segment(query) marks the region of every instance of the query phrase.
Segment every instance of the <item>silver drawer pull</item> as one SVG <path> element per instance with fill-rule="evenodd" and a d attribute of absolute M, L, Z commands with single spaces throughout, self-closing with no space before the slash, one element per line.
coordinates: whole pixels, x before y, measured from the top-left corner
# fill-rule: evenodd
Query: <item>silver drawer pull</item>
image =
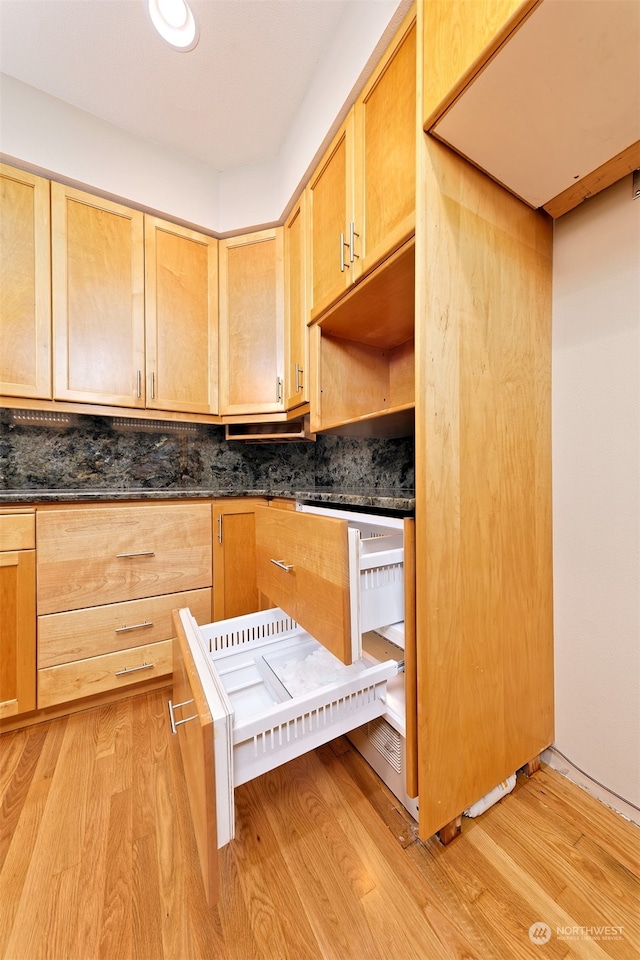
<path fill-rule="evenodd" d="M 188 700 L 174 705 L 170 699 L 168 705 L 169 715 L 172 734 L 177 734 L 177 727 L 191 720 L 197 719 L 198 714 L 179 720 L 175 720 L 174 711 L 178 708 L 194 702 L 193 700 Z"/>
<path fill-rule="evenodd" d="M 127 632 L 138 629 L 153 627 L 154 623 L 151 621 L 144 621 L 144 622 L 132 625 L 125 625 L 121 627 L 114 629 L 116 634 Z"/>
<path fill-rule="evenodd" d="M 141 552 L 129 553 L 125 553 L 117 555 L 116 554 L 116 558 L 132 558 L 150 556 L 154 556 L 156 552 L 152 551 L 143 551 Z"/>
<path fill-rule="evenodd" d="M 151 669 L 154 667 L 154 663 L 146 663 L 146 662 L 141 665 L 129 668 L 124 668 L 121 670 L 116 672 L 114 676 L 120 676 L 125 675 L 144 670 Z"/>
<path fill-rule="evenodd" d="M 293 565 L 288 565 L 282 560 L 271 559 L 270 562 L 287 572 L 291 572 L 294 568 Z"/>

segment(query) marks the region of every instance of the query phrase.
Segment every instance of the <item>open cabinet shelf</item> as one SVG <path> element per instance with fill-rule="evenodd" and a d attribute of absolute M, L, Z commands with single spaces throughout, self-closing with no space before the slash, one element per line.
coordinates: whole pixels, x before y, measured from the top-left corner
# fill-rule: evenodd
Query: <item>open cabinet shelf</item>
<path fill-rule="evenodd" d="M 311 430 L 336 432 L 354 435 L 401 436 L 413 433 L 413 410 L 415 399 L 415 362 L 414 331 L 415 271 L 414 242 L 412 238 L 353 289 L 331 310 L 310 327 L 310 343 L 314 396 Z"/>

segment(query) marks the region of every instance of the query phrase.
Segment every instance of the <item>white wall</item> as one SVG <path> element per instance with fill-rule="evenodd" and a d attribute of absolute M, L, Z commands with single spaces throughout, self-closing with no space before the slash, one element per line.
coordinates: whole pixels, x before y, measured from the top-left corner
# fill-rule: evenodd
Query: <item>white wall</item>
<path fill-rule="evenodd" d="M 47 174 L 124 200 L 178 221 L 216 233 L 232 233 L 278 222 L 324 146 L 339 119 L 344 115 L 408 9 L 412 0 L 379 0 L 374 4 L 350 4 L 340 22 L 338 30 L 317 69 L 279 155 L 254 166 L 219 172 L 188 157 L 158 146 L 6 75 L 0 74 L 0 152 L 7 158 Z"/>
<path fill-rule="evenodd" d="M 205 165 L 149 142 L 9 76 L 0 73 L 0 151 L 9 158 L 28 165 L 67 182 L 72 181 L 152 210 L 170 218 L 196 225 L 210 231 L 215 230 L 219 219 L 218 175 Z"/>
<path fill-rule="evenodd" d="M 626 178 L 556 221 L 554 237 L 553 366 L 554 583 L 556 664 L 556 746 L 578 767 L 635 806 L 640 808 L 640 199 L 632 200 L 631 177 Z"/>

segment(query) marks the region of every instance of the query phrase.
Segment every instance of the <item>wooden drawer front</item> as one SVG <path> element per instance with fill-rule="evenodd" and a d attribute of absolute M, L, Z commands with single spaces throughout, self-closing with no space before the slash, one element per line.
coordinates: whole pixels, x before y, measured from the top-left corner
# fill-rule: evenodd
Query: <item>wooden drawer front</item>
<path fill-rule="evenodd" d="M 44 708 L 132 685 L 140 682 L 170 674 L 172 670 L 172 642 L 171 639 L 66 664 L 51 667 L 38 671 L 38 708 Z"/>
<path fill-rule="evenodd" d="M 37 526 L 38 560 L 38 613 L 42 615 L 212 586 L 211 508 L 209 503 L 184 505 L 116 506 L 86 509 L 43 511 L 38 513 Z"/>
<path fill-rule="evenodd" d="M 157 597 L 38 617 L 38 665 L 40 669 L 110 653 L 124 649 L 173 638 L 171 610 L 188 606 L 199 623 L 208 623 L 211 618 L 211 587 L 195 591 L 189 591 Z"/>
<path fill-rule="evenodd" d="M 256 508 L 256 561 L 258 588 L 278 607 L 284 610 L 345 664 L 351 662 L 351 627 L 349 573 L 348 527 L 347 521 L 282 510 Z M 273 560 L 280 561 L 283 566 L 278 566 Z"/>
<path fill-rule="evenodd" d="M 35 513 L 0 515 L 0 551 L 31 549 L 35 548 Z"/>

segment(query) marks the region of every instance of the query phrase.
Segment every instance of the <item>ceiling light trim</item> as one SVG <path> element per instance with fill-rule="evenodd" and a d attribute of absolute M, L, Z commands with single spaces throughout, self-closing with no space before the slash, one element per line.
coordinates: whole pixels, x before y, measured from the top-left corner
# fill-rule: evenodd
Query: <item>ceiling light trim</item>
<path fill-rule="evenodd" d="M 186 0 L 148 0 L 148 8 L 152 23 L 159 34 L 166 43 L 178 52 L 188 52 L 194 49 L 199 39 L 199 30 L 197 22 Z"/>

